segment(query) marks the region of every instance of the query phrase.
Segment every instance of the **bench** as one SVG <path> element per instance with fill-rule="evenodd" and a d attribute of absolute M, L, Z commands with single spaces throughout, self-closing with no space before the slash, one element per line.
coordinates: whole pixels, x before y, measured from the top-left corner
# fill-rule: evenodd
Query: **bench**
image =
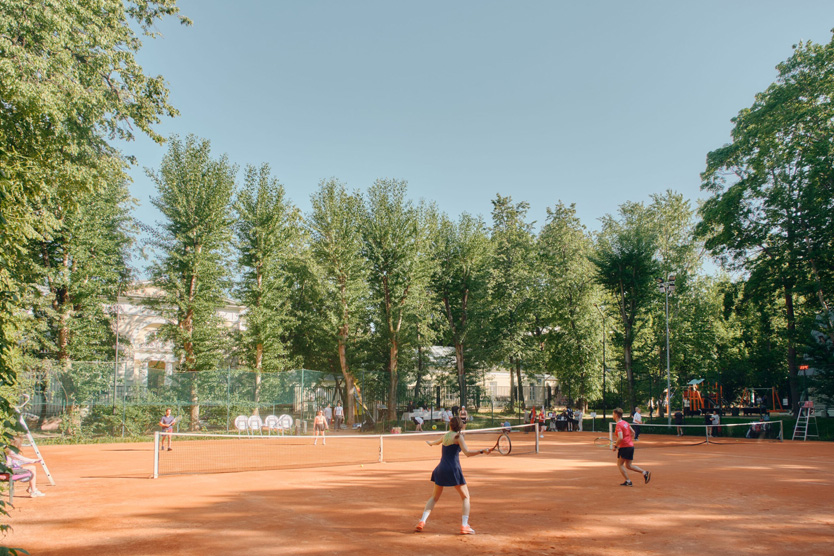
<path fill-rule="evenodd" d="M 32 478 L 32 474 L 30 471 L 23 469 L 18 469 L 17 472 L 11 473 L 0 473 L 0 482 L 9 482 L 9 503 L 13 505 L 14 497 L 14 486 L 16 482 L 29 482 Z"/>

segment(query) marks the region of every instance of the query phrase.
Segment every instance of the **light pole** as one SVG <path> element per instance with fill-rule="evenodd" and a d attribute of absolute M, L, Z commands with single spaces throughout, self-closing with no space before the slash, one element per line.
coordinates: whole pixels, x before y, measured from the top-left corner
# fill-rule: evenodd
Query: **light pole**
<path fill-rule="evenodd" d="M 603 359 L 602 363 L 603 377 L 602 393 L 603 411 L 603 424 L 606 417 L 606 402 L 605 398 L 606 390 L 606 342 L 607 330 L 605 318 L 605 314 L 597 304 L 593 304 L 601 315 L 603 322 L 603 326 L 602 330 L 603 334 Z"/>
<path fill-rule="evenodd" d="M 666 333 L 667 376 L 666 407 L 668 426 L 671 426 L 672 422 L 670 398 L 671 394 L 670 363 L 670 348 L 669 309 L 669 294 L 674 292 L 676 275 L 674 273 L 666 275 L 666 280 L 658 279 L 658 285 L 660 292 L 665 294 Z"/>

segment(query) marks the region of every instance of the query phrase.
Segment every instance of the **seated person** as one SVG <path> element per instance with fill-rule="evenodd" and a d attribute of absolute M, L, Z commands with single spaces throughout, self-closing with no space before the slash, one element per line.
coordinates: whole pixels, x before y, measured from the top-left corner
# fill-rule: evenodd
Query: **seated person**
<path fill-rule="evenodd" d="M 505 420 L 503 424 L 503 429 L 501 430 L 505 433 L 507 433 L 511 432 L 511 425 L 509 421 L 507 420 Z"/>
<path fill-rule="evenodd" d="M 27 473 L 31 475 L 29 479 L 29 486 L 27 490 L 31 497 L 41 497 L 46 495 L 37 489 L 37 469 L 35 464 L 40 463 L 41 459 L 34 460 L 23 456 L 9 448 L 6 455 L 6 466 L 11 469 L 13 475 L 23 475 Z M 12 443 L 15 448 L 20 448 L 21 442 L 19 437 L 15 437 Z"/>

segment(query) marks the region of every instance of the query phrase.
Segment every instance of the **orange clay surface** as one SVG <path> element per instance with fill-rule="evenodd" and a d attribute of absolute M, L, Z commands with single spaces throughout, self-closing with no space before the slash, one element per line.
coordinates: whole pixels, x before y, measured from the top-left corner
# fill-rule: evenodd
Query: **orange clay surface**
<path fill-rule="evenodd" d="M 29 499 L 22 485 L 10 514 L 13 531 L 2 544 L 23 548 L 37 556 L 181 554 L 307 555 L 330 554 L 392 555 L 587 554 L 613 555 L 650 554 L 722 555 L 729 554 L 834 554 L 834 444 L 815 442 L 736 441 L 718 445 L 637 444 L 635 464 L 651 470 L 654 476 L 648 486 L 634 473 L 634 487 L 622 487 L 612 452 L 593 446 L 598 433 L 559 433 L 547 433 L 539 455 L 461 457 L 472 498 L 471 523 L 478 534 L 460 537 L 460 501 L 454 489 L 446 489 L 422 534 L 412 532 L 432 489 L 429 475 L 440 455 L 440 448 L 413 443 L 415 460 L 229 473 L 174 475 L 151 480 L 153 454 L 152 443 L 41 447 L 58 486 L 52 486 L 39 474 L 44 498 Z M 324 459 L 329 445 L 315 447 Z"/>

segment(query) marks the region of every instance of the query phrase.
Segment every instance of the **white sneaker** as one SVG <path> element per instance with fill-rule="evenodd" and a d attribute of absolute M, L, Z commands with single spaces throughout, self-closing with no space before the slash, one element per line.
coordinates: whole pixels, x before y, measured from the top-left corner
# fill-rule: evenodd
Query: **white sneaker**
<path fill-rule="evenodd" d="M 38 490 L 33 490 L 31 491 L 30 492 L 30 497 L 34 498 L 35 497 L 42 497 L 46 495 L 42 492 Z"/>

